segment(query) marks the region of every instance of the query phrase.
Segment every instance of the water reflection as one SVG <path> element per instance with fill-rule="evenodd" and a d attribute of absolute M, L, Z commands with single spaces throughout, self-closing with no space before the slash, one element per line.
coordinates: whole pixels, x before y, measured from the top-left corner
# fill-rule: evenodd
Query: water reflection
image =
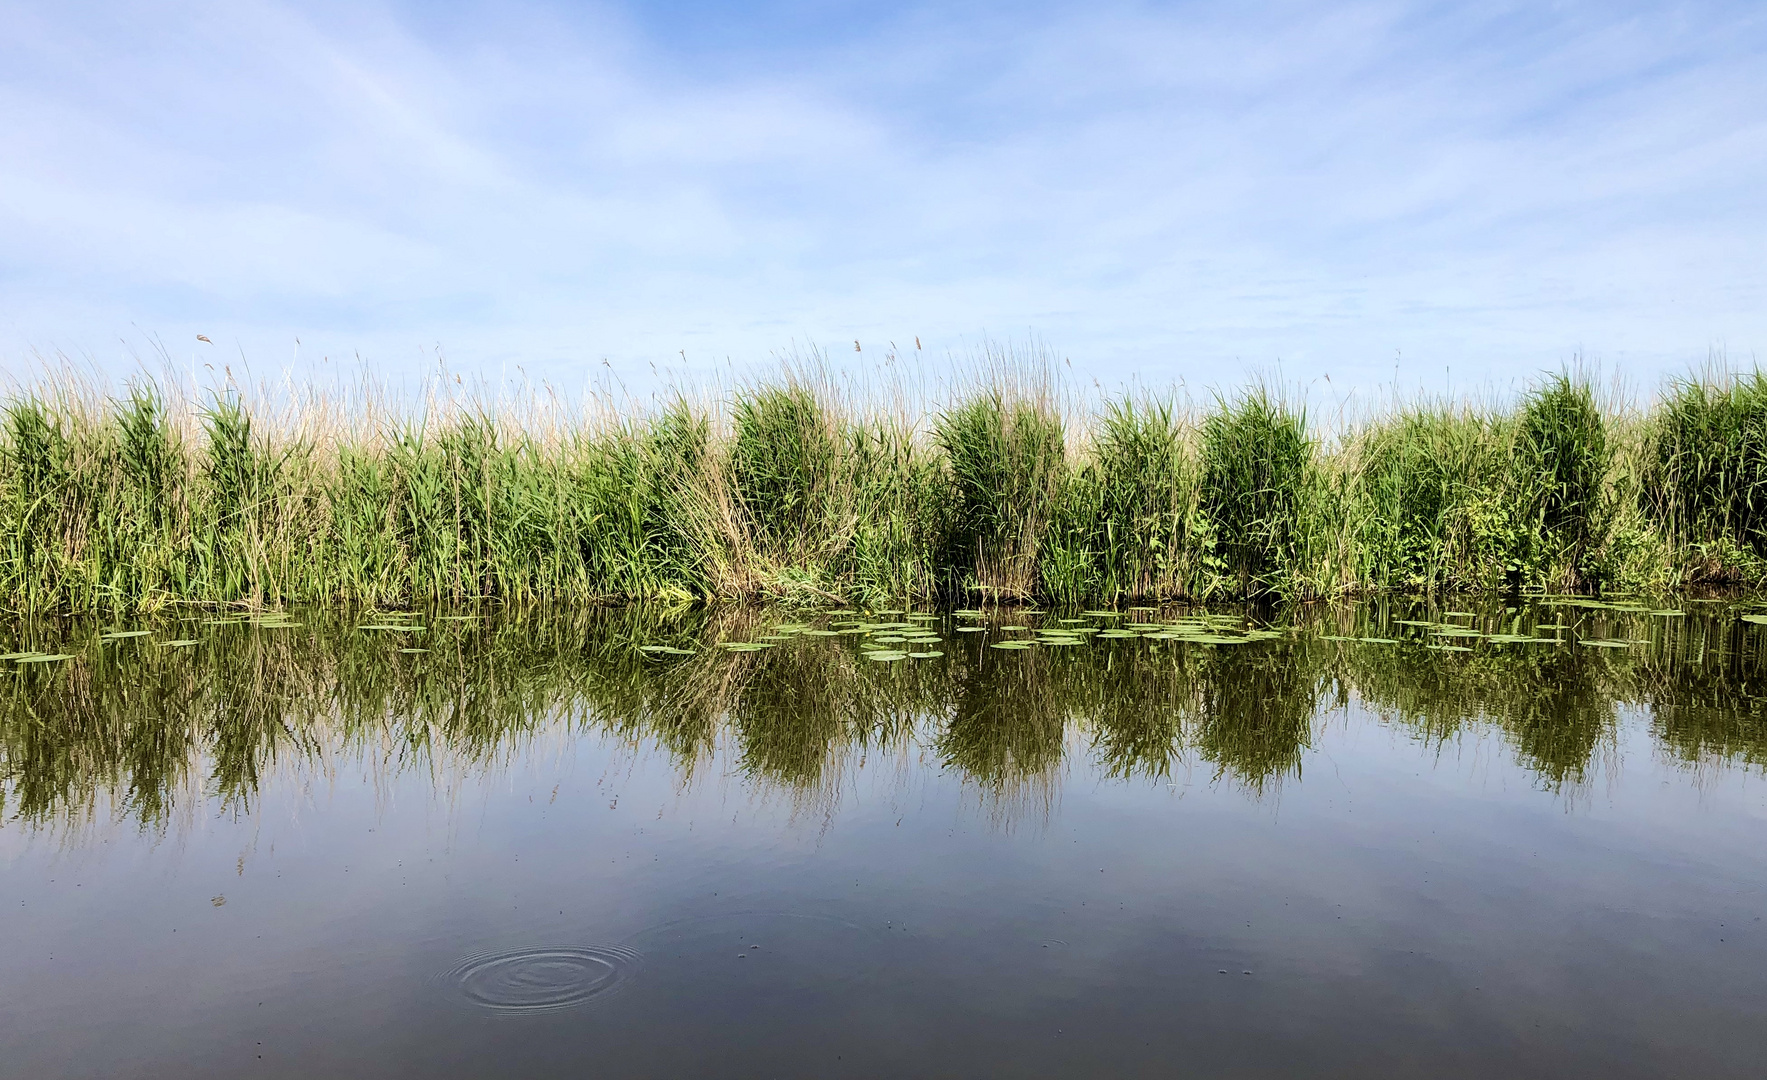
<path fill-rule="evenodd" d="M 685 783 L 721 752 L 752 782 L 812 797 L 837 785 L 842 771 L 868 755 L 921 749 L 1001 804 L 1052 790 L 1067 756 L 1082 748 L 1107 776 L 1147 782 L 1193 766 L 1256 797 L 1298 775 L 1321 718 L 1355 702 L 1426 746 L 1441 746 L 1471 727 L 1497 727 L 1543 786 L 1579 785 L 1616 733 L 1622 708 L 1646 709 L 1662 752 L 1702 768 L 1767 765 L 1762 626 L 1740 620 L 1733 605 L 1703 605 L 1672 617 L 1643 606 L 1569 609 L 1543 602 L 1457 613 L 1386 603 L 1277 616 L 1236 615 L 1241 628 L 1280 624 L 1259 640 L 1211 644 L 1147 629 L 1171 613 L 1133 616 L 1146 625 L 1131 635 L 1120 618 L 954 617 L 867 633 L 857 620 L 740 609 L 665 612 L 641 608 L 394 616 L 399 632 L 361 630 L 361 613 L 301 613 L 297 620 L 149 620 L 150 635 L 106 638 L 104 626 L 46 623 L 11 627 L 11 649 L 75 654 L 69 661 L 8 664 L 0 679 L 0 763 L 7 818 L 31 826 L 113 815 L 161 828 L 183 804 L 207 800 L 240 814 L 277 769 L 317 768 L 355 754 L 392 770 L 448 763 L 479 769 L 510 758 L 536 736 L 600 732 L 669 756 Z M 874 660 L 865 642 L 894 634 L 942 639 L 899 646 L 943 654 L 922 659 Z M 1019 649 L 994 647 L 1029 637 L 1039 625 L 1083 635 Z M 751 651 L 719 648 L 730 641 L 768 645 Z"/>

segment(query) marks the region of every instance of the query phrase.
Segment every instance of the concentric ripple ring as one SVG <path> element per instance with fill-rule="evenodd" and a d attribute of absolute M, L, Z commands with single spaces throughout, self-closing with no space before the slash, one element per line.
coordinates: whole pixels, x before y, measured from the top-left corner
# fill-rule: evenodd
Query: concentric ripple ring
<path fill-rule="evenodd" d="M 447 978 L 471 1004 L 499 1013 L 534 1012 L 576 1007 L 616 991 L 637 969 L 641 957 L 636 951 L 617 945 L 532 947 L 468 957 L 447 973 Z"/>

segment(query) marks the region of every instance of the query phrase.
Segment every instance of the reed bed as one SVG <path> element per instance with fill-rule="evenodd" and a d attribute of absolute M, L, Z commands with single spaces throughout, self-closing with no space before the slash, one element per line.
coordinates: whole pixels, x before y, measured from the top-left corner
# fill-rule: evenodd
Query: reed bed
<path fill-rule="evenodd" d="M 759 599 L 790 603 L 944 599 L 1111 604 L 1156 600 L 1312 599 L 1370 592 L 1565 591 L 1760 585 L 1767 577 L 1767 375 L 1708 372 L 1673 382 L 1645 409 L 1610 401 L 1575 373 L 1547 377 L 1509 406 L 1415 400 L 1327 429 L 1281 392 L 1258 384 L 1195 408 L 1174 396 L 1140 395 L 1083 403 L 1044 367 L 994 363 L 925 406 L 875 405 L 880 395 L 840 391 L 828 376 L 803 367 L 720 394 L 671 396 L 639 409 L 605 396 L 567 405 L 551 394 L 477 395 L 443 379 L 410 402 L 367 393 L 243 392 L 231 382 L 195 396 L 141 376 L 119 391 L 54 376 L 0 400 L 0 607 L 16 612 L 150 611 L 180 604 L 370 603 Z"/>

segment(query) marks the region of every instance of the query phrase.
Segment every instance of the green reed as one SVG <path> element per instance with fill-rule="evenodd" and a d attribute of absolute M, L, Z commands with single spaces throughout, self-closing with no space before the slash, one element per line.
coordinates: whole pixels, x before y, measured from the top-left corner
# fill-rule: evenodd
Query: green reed
<path fill-rule="evenodd" d="M 1168 599 L 1309 598 L 1386 590 L 1585 590 L 1767 582 L 1767 376 L 1680 380 L 1646 413 L 1609 408 L 1576 376 L 1551 376 L 1508 408 L 1420 402 L 1321 432 L 1299 406 L 1263 386 L 1220 398 L 1199 412 L 1150 394 L 1076 407 L 1045 377 L 1005 371 L 961 383 L 946 406 L 870 408 L 800 375 L 745 388 L 721 402 L 674 398 L 651 410 L 577 410 L 442 396 L 406 409 L 310 396 L 275 406 L 230 389 L 188 401 L 140 379 L 111 396 L 68 381 L 17 392 L 0 404 L 0 607 L 17 612 L 128 612 L 186 604 L 664 599 L 765 598 L 800 604 L 966 597 L 1101 604 Z"/>
<path fill-rule="evenodd" d="M 1742 376 L 1716 375 L 1705 380 L 1687 379 L 1676 381 L 1651 419 L 1644 459 L 1650 509 L 1668 537 L 1693 551 L 1699 569 L 1713 578 L 1751 580 L 1760 576 L 1759 562 L 1767 553 L 1767 377 L 1758 371 Z"/>

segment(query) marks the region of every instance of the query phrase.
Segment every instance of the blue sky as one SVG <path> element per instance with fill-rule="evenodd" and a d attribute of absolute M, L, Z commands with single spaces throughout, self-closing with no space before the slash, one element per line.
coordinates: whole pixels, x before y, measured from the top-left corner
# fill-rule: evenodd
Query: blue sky
<path fill-rule="evenodd" d="M 1699 3 L 768 3 L 0 3 L 0 365 L 15 375 L 58 350 L 117 373 L 161 346 L 176 361 L 246 358 L 257 375 L 362 361 L 389 377 L 428 371 L 440 350 L 453 369 L 576 381 L 605 361 L 634 386 L 661 370 L 749 369 L 811 345 L 861 369 L 918 338 L 935 366 L 988 340 L 1041 342 L 1102 383 L 1236 384 L 1249 370 L 1341 387 L 1508 385 L 1581 354 L 1645 388 L 1719 350 L 1745 366 L 1767 349 L 1767 5 Z"/>

